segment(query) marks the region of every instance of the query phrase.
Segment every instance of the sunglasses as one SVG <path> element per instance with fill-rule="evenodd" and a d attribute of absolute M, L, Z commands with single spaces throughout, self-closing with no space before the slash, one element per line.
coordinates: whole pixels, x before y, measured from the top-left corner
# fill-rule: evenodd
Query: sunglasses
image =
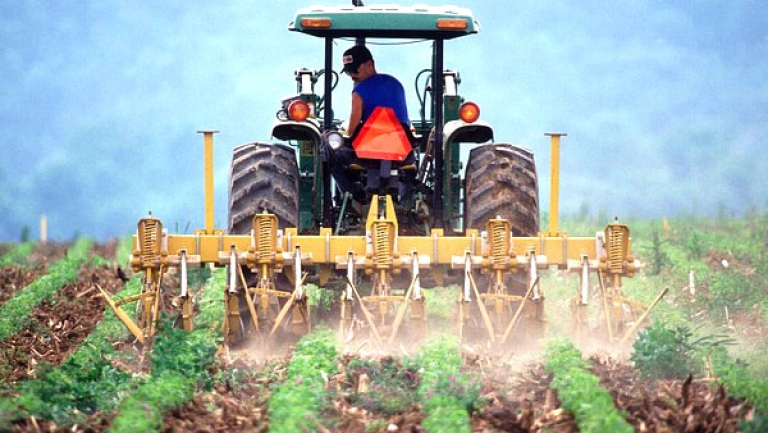
<path fill-rule="evenodd" d="M 360 65 L 358 65 L 354 70 L 348 69 L 344 72 L 348 75 L 356 74 L 360 71 L 359 70 Z"/>

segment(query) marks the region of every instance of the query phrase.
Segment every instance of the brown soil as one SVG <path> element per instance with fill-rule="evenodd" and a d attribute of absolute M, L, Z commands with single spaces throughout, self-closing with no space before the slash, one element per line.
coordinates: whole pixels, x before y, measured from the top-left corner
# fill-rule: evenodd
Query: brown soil
<path fill-rule="evenodd" d="M 88 266 L 81 269 L 77 282 L 66 286 L 48 301 L 43 303 L 34 310 L 25 329 L 0 343 L 0 365 L 3 369 L 0 383 L 9 384 L 35 376 L 38 365 L 43 362 L 58 366 L 88 335 L 102 318 L 106 304 L 96 285 L 112 293 L 118 292 L 122 287 L 122 282 L 112 270 Z"/>
<path fill-rule="evenodd" d="M 31 269 L 13 265 L 0 267 L 0 306 L 14 295 L 32 282 L 45 271 L 45 267 Z"/>

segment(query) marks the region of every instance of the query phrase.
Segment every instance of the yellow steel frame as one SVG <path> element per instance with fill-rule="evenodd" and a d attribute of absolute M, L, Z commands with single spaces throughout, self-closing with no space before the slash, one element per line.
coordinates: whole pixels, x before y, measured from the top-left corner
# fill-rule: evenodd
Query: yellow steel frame
<path fill-rule="evenodd" d="M 595 237 L 572 237 L 557 228 L 559 164 L 553 160 L 553 182 L 549 230 L 534 237 L 513 237 L 511 223 L 502 219 L 490 220 L 485 231 L 467 230 L 463 235 L 448 235 L 441 229 L 433 229 L 428 236 L 399 236 L 396 216 L 391 198 L 373 198 L 366 223 L 366 234 L 358 236 L 333 236 L 331 228 L 323 228 L 316 234 L 298 234 L 296 227 L 278 231 L 276 216 L 269 214 L 255 215 L 252 235 L 233 235 L 213 228 L 212 131 L 200 131 L 204 133 L 206 177 L 206 228 L 191 235 L 167 234 L 158 219 L 151 217 L 140 220 L 131 261 L 134 271 L 145 273 L 145 287 L 142 292 L 146 311 L 142 322 L 138 326 L 123 313 L 121 318 L 140 341 L 154 333 L 158 311 L 158 295 L 162 276 L 169 267 L 193 267 L 205 264 L 246 266 L 260 275 L 259 287 L 247 289 L 250 296 L 261 296 L 262 305 L 266 305 L 268 296 L 292 296 L 274 293 L 273 274 L 292 267 L 316 268 L 322 286 L 334 270 L 354 269 L 374 276 L 377 286 L 371 296 L 361 297 L 350 280 L 343 300 L 348 303 L 353 300 L 353 290 L 369 319 L 366 303 L 379 302 L 382 317 L 389 302 L 403 302 L 397 311 L 395 332 L 405 313 L 403 305 L 408 301 L 415 283 L 414 296 L 410 299 L 414 315 L 422 319 L 425 314 L 418 284 L 418 275 L 414 276 L 406 297 L 392 296 L 388 291 L 391 275 L 405 271 L 417 274 L 419 269 L 431 269 L 438 278 L 446 268 L 464 269 L 469 280 L 477 270 L 492 275 L 492 287 L 484 294 L 471 282 L 478 303 L 492 303 L 498 314 L 513 302 L 522 301 L 512 323 L 507 326 L 501 339 L 506 340 L 527 299 L 539 300 L 537 270 L 556 266 L 560 269 L 581 271 L 583 280 L 590 271 L 599 271 L 601 283 L 608 282 L 612 291 L 602 300 L 621 305 L 621 277 L 631 277 L 640 266 L 632 255 L 628 227 L 617 223 L 611 224 Z M 526 272 L 530 277 L 528 294 L 524 297 L 508 295 L 503 282 L 505 273 Z M 227 298 L 230 316 L 238 316 L 234 285 L 231 280 Z M 547 133 L 551 137 L 553 158 L 559 160 L 559 140 L 563 133 Z M 494 333 L 488 310 L 480 306 L 492 342 Z M 611 341 L 617 325 L 609 320 L 610 308 L 606 304 L 605 311 Z M 468 302 L 471 294 L 467 288 L 461 300 Z M 342 321 L 349 320 L 349 305 L 346 309 Z M 230 332 L 237 317 L 229 317 Z M 249 309 L 254 310 L 253 300 L 248 295 Z M 287 312 L 287 305 L 278 317 L 282 318 Z M 300 290 L 303 281 L 293 281 Z"/>

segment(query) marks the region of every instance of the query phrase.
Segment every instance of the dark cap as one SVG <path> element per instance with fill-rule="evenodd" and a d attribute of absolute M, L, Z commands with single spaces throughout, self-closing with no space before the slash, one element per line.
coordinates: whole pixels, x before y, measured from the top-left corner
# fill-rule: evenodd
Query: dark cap
<path fill-rule="evenodd" d="M 369 60 L 373 60 L 371 52 L 363 45 L 356 45 L 345 51 L 343 55 L 343 62 L 344 66 L 341 72 L 354 72 L 358 70 L 359 66 Z"/>

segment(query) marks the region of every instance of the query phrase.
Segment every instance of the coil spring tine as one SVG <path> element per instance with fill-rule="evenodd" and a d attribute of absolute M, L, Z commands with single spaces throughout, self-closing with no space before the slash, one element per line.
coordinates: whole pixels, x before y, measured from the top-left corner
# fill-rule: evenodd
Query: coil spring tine
<path fill-rule="evenodd" d="M 387 230 L 386 231 L 387 225 L 385 224 L 374 224 L 375 237 L 374 246 L 376 257 L 378 263 L 386 263 L 390 255 L 390 249 L 389 234 Z"/>
<path fill-rule="evenodd" d="M 609 257 L 610 269 L 612 273 L 621 273 L 623 265 L 624 233 L 621 226 L 615 225 L 610 228 L 610 241 L 608 255 Z"/>
<path fill-rule="evenodd" d="M 145 266 L 154 266 L 154 262 L 155 262 L 159 253 L 158 224 L 158 220 L 152 219 L 143 220 L 143 240 L 141 248 L 141 252 L 142 264 Z"/>

